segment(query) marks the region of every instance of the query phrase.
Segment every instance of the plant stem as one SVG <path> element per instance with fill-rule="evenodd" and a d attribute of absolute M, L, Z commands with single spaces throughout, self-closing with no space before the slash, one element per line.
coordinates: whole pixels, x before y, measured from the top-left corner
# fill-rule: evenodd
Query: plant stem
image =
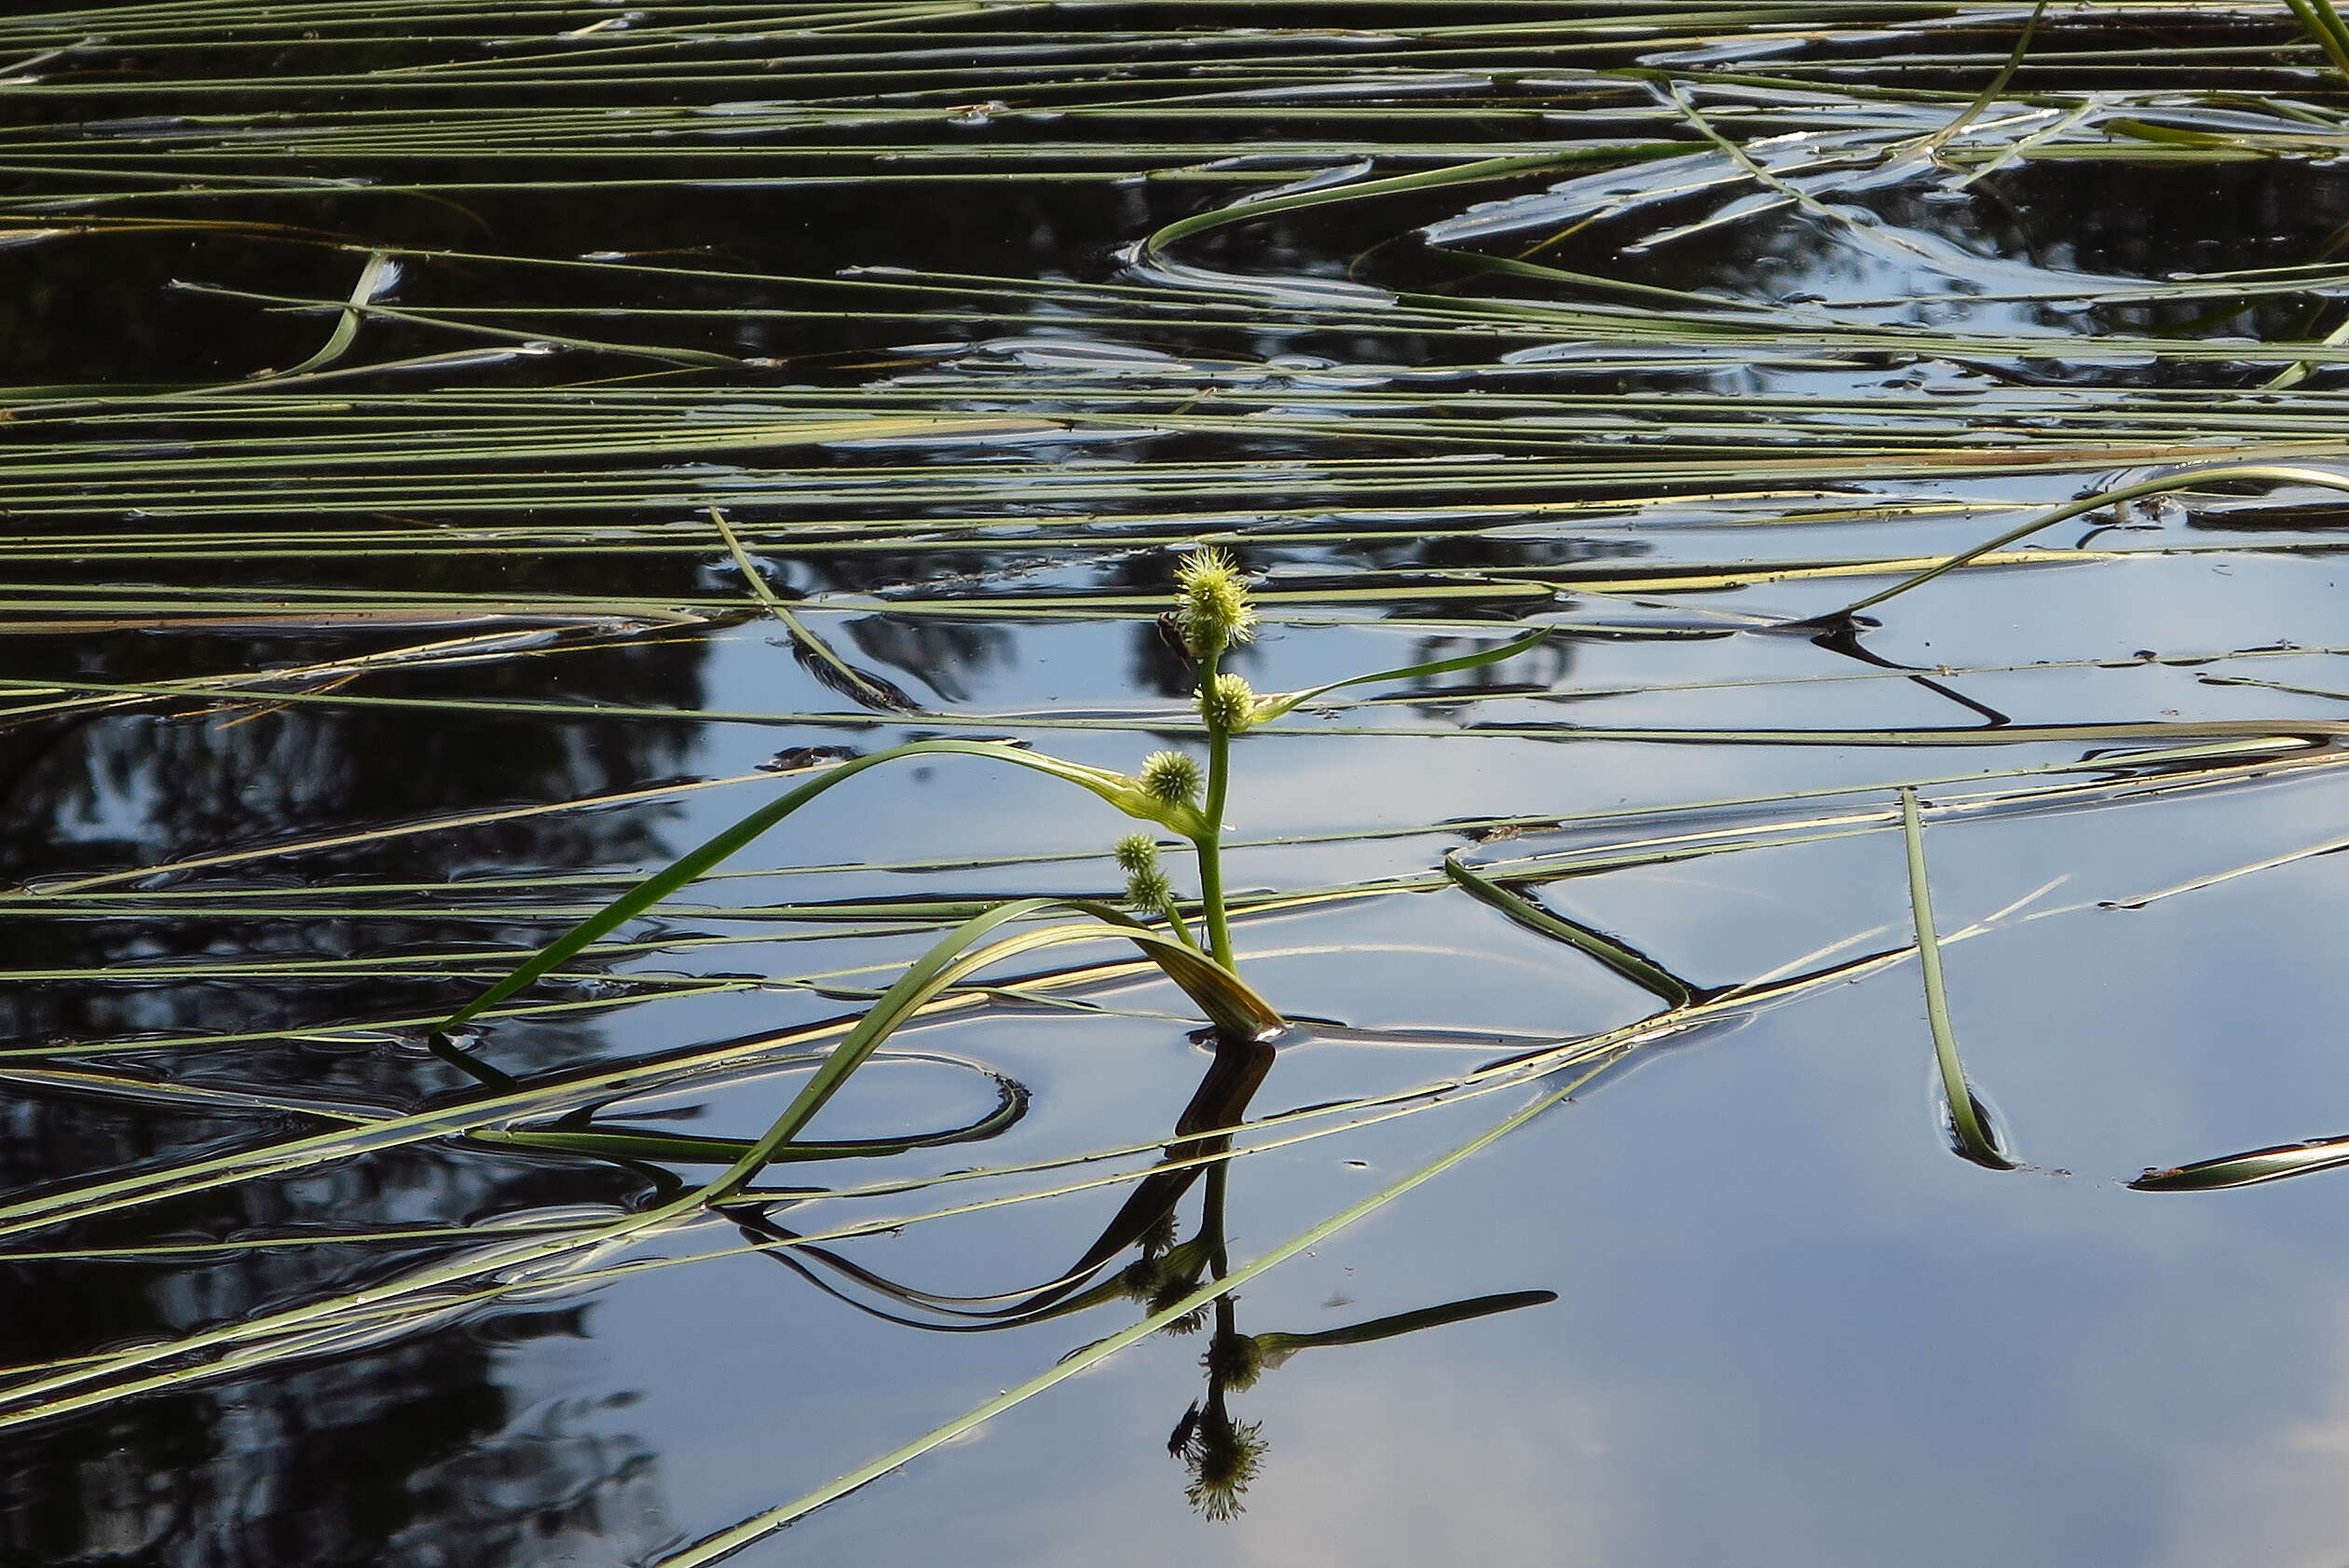
<path fill-rule="evenodd" d="M 1192 933 L 1174 898 L 1170 894 L 1160 902 L 1158 912 L 1174 936 L 1185 946 L 1195 951 L 1200 951 L 1199 944 Z"/>
<path fill-rule="evenodd" d="M 2343 81 L 2349 81 L 2349 31 L 2329 0 L 2287 0 L 2287 5 Z"/>
<path fill-rule="evenodd" d="M 1235 967 L 1221 865 L 1222 818 L 1229 784 L 1229 735 L 1211 700 L 1200 703 L 1208 730 L 1209 766 L 1203 813 L 1205 827 L 1194 839 L 1199 872 L 1203 920 L 1211 956 L 1228 970 Z M 1220 653 L 1202 660 L 1200 669 L 1201 693 L 1211 694 L 1219 670 Z"/>

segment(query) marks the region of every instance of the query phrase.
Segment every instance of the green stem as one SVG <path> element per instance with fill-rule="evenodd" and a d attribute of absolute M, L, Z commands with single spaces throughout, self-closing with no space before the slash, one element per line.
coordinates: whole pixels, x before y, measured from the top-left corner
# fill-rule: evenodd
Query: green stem
<path fill-rule="evenodd" d="M 2329 0 L 2287 0 L 2287 5 L 2343 81 L 2349 81 L 2349 32 Z"/>
<path fill-rule="evenodd" d="M 1202 830 L 1193 838 L 1199 869 L 1203 920 L 1211 956 L 1227 969 L 1235 966 L 1221 864 L 1222 820 L 1229 783 L 1229 732 L 1220 721 L 1213 701 L 1202 700 L 1201 706 L 1208 731 L 1209 761 Z M 1204 698 L 1210 694 L 1219 672 L 1220 653 L 1201 660 L 1200 689 Z"/>
<path fill-rule="evenodd" d="M 1202 950 L 1170 893 L 1160 901 L 1159 913 L 1167 924 L 1172 935 L 1195 952 Z"/>

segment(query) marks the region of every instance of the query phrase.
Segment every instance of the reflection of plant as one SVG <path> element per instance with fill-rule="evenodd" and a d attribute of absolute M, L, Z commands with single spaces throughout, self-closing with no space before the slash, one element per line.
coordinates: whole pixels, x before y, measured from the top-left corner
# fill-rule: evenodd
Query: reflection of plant
<path fill-rule="evenodd" d="M 1276 1057 L 1266 1040 L 1218 1041 L 1209 1066 L 1175 1125 L 1161 1167 L 1148 1175 L 1073 1264 L 1028 1291 L 954 1297 L 895 1281 L 787 1228 L 754 1204 L 729 1208 L 729 1217 L 768 1258 L 857 1309 L 903 1326 L 946 1332 L 988 1332 L 1067 1316 L 1123 1300 L 1140 1305 L 1156 1331 L 1187 1336 L 1213 1325 L 1199 1360 L 1209 1383 L 1203 1398 L 1191 1404 L 1168 1438 L 1168 1450 L 1189 1467 L 1186 1497 L 1204 1517 L 1219 1521 L 1236 1519 L 1268 1452 L 1261 1422 L 1236 1416 L 1229 1402 L 1305 1349 L 1364 1343 L 1556 1300 L 1554 1291 L 1517 1291 L 1449 1302 L 1330 1329 L 1304 1333 L 1239 1331 L 1235 1293 L 1207 1294 L 1234 1273 L 1226 1240 L 1226 1210 L 1235 1138 Z M 741 1141 L 565 1128 L 498 1135 L 494 1140 L 624 1159 L 634 1147 L 656 1148 L 668 1159 L 711 1159 L 744 1147 Z M 1195 1232 L 1182 1237 L 1176 1210 L 1194 1185 L 1204 1191 Z M 446 1046 L 457 1066 L 493 1078 L 494 1070 Z M 797 1145 L 796 1157 L 830 1157 L 840 1145 Z M 1104 1273 L 1129 1248 L 1140 1254 L 1114 1273 Z"/>
<path fill-rule="evenodd" d="M 1260 1472 L 1268 1445 L 1258 1421 L 1240 1419 L 1230 1411 L 1230 1397 L 1252 1389 L 1263 1374 L 1308 1347 L 1362 1343 L 1556 1300 L 1554 1291 L 1509 1292 L 1451 1302 L 1319 1332 L 1246 1334 L 1236 1327 L 1236 1299 L 1227 1291 L 1211 1302 L 1214 1330 L 1200 1359 L 1209 1383 L 1204 1399 L 1190 1405 L 1168 1438 L 1168 1452 L 1184 1462 L 1192 1475 L 1184 1492 L 1192 1506 L 1210 1520 L 1227 1521 L 1245 1510 L 1244 1496 Z M 1199 1234 L 1193 1241 L 1168 1250 L 1168 1258 L 1192 1248 L 1220 1279 L 1230 1273 L 1224 1219 L 1229 1166 L 1220 1163 L 1208 1173 Z M 1195 1272 L 1180 1287 L 1181 1271 L 1168 1270 L 1171 1293 L 1152 1304 L 1162 1309 L 1180 1301 L 1197 1279 Z M 1199 1326 L 1199 1318 L 1190 1316 L 1165 1325 L 1168 1332 L 1188 1332 Z"/>
<path fill-rule="evenodd" d="M 1186 1487 L 1186 1497 L 1209 1520 L 1226 1522 L 1245 1510 L 1242 1498 L 1258 1473 L 1267 1444 L 1261 1435 L 1261 1423 L 1234 1421 L 1223 1409 L 1220 1397 L 1196 1416 L 1180 1452 L 1191 1467 L 1194 1479 Z"/>
<path fill-rule="evenodd" d="M 771 1163 L 802 1156 L 799 1130 L 897 1029 L 982 968 L 1020 954 L 1113 935 L 1130 942 L 1197 1003 L 1227 1043 L 1261 1037 L 1284 1027 L 1284 1019 L 1237 974 L 1222 873 L 1222 819 L 1230 787 L 1230 739 L 1337 688 L 1473 668 L 1505 659 L 1544 639 L 1543 631 L 1461 657 L 1352 677 L 1304 690 L 1260 697 L 1238 675 L 1220 670 L 1222 655 L 1251 637 L 1258 618 L 1236 561 L 1219 549 L 1192 552 L 1180 566 L 1174 625 L 1196 668 L 1195 702 L 1206 733 L 1207 767 L 1178 751 L 1154 753 L 1131 775 L 1037 753 L 1008 742 L 922 740 L 841 762 L 742 820 L 603 907 L 448 1017 L 440 1028 L 443 1038 L 711 870 L 823 793 L 865 770 L 908 756 L 971 756 L 1007 763 L 1080 787 L 1136 820 L 1167 829 L 1191 843 L 1197 871 L 1204 945 L 1185 922 L 1152 839 L 1136 833 L 1116 846 L 1134 915 L 1094 900 L 1034 898 L 997 904 L 977 911 L 915 961 L 841 1042 L 767 1131 L 697 1194 L 700 1202 L 717 1203 L 741 1192 Z M 708 1158 L 713 1142 L 652 1133 L 596 1134 L 598 1152 L 643 1158 Z M 1082 917 L 1075 923 L 1006 930 L 1059 910 Z"/>

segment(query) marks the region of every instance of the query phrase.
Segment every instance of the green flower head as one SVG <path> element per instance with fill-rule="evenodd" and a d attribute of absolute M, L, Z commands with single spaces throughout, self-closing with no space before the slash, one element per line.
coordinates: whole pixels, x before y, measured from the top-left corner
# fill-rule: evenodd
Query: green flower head
<path fill-rule="evenodd" d="M 1143 760 L 1138 776 L 1144 791 L 1154 798 L 1169 806 L 1187 806 L 1195 802 L 1202 784 L 1201 770 L 1196 760 L 1185 754 L 1169 750 L 1152 754 Z"/>
<path fill-rule="evenodd" d="M 1120 839 L 1115 848 L 1116 860 L 1127 877 L 1127 901 L 1139 913 L 1156 914 L 1173 898 L 1172 887 L 1159 863 L 1157 846 L 1147 834 L 1136 833 Z"/>
<path fill-rule="evenodd" d="M 1260 707 L 1258 699 L 1247 681 L 1236 673 L 1219 673 L 1211 683 L 1200 689 L 1198 700 L 1202 716 L 1210 727 L 1229 734 L 1239 734 L 1257 722 Z"/>
<path fill-rule="evenodd" d="M 1179 601 L 1175 621 L 1193 658 L 1204 661 L 1218 656 L 1228 648 L 1247 642 L 1252 635 L 1257 618 L 1236 561 L 1224 551 L 1210 546 L 1191 552 L 1177 569 Z"/>
<path fill-rule="evenodd" d="M 1115 846 L 1114 854 L 1120 868 L 1129 876 L 1138 875 L 1156 868 L 1159 865 L 1157 845 L 1149 835 L 1138 832 L 1122 838 Z"/>

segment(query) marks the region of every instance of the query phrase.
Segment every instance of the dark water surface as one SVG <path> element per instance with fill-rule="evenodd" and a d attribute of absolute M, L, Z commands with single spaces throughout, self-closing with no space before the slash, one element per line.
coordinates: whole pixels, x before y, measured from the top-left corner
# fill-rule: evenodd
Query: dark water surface
<path fill-rule="evenodd" d="M 2349 1536 L 2349 1173 L 2199 1193 L 2132 1190 L 2141 1170 L 2349 1131 L 2337 1021 L 2349 1002 L 2341 498 L 2307 477 L 2208 483 L 2077 517 L 1876 607 L 1853 636 L 1796 627 L 2077 497 L 2228 463 L 2349 475 L 2349 97 L 2284 6 L 2053 6 L 1996 94 L 2031 8 L 1963 3 L 1720 6 L 770 3 L 235 7 L 159 0 L 0 18 L 0 1563 L 241 1567 L 697 1564 L 736 1538 L 745 1563 L 1887 1568 L 1982 1563 L 2339 1568 Z M 923 737 L 1009 738 L 1104 768 L 1200 742 L 1188 664 L 1157 626 L 1182 549 L 1222 543 L 1251 571 L 1266 623 L 1232 666 L 1273 692 L 1554 634 L 1496 665 L 1335 693 L 1239 742 L 1230 822 L 1242 964 L 1298 1026 L 1268 1046 L 1211 1048 L 1186 998 L 1104 946 L 1029 954 L 890 1043 L 809 1133 L 886 1150 L 769 1169 L 767 1198 L 643 1234 L 597 1239 L 715 1169 L 500 1142 L 555 1122 L 755 1139 L 873 995 L 953 920 L 901 902 L 1116 893 L 1115 812 L 1040 776 L 935 757 L 864 775 L 434 1053 L 425 1029 L 596 906 L 830 760 Z M 800 1518 L 789 1507 L 1578 1084 L 1570 1098 L 1174 1325 Z M 1897 786 L 1919 785 L 1957 1040 L 2019 1170 L 1992 1172 L 1954 1152 L 1919 980 Z M 1690 1014 L 1442 879 L 1453 853 L 1730 1003 Z M 709 511 L 720 507 L 796 627 L 754 599 Z"/>

